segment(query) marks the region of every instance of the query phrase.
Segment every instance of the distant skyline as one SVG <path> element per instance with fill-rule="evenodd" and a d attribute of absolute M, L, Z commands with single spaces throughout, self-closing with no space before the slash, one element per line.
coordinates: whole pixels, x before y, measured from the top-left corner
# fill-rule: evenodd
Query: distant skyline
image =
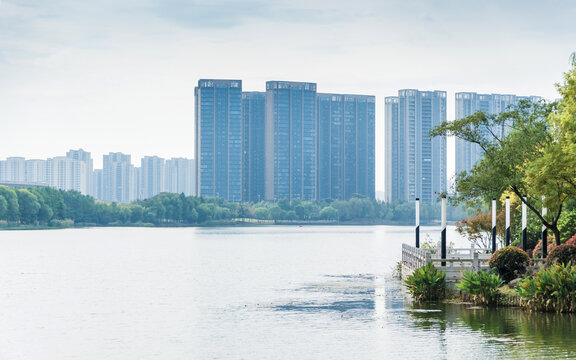
<path fill-rule="evenodd" d="M 399 89 L 443 90 L 448 92 L 447 111 L 449 120 L 454 119 L 454 93 L 465 92 L 535 95 L 550 99 L 558 97 L 554 86 L 569 67 L 568 56 L 574 51 L 576 4 L 569 1 L 396 1 L 254 1 L 104 0 L 96 2 L 15 0 L 0 0 L 0 157 L 21 156 L 31 159 L 58 156 L 73 148 L 81 148 L 92 153 L 95 168 L 102 168 L 102 155 L 112 151 L 131 154 L 136 162 L 145 155 L 192 158 L 194 154 L 194 86 L 200 78 L 242 79 L 244 91 L 264 91 L 267 80 L 318 82 L 318 92 L 371 94 L 376 96 L 376 191 L 384 191 L 384 97 L 395 95 Z M 453 168 L 453 141 L 449 141 L 449 171 Z"/>

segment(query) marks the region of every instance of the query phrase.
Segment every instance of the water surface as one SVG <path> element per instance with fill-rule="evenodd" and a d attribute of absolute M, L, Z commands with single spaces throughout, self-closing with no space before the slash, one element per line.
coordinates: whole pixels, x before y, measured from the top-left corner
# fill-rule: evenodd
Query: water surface
<path fill-rule="evenodd" d="M 372 226 L 273 226 L 239 228 L 111 228 L 0 232 L 0 359 L 397 359 L 416 359 L 559 358 L 576 357 L 575 318 L 568 315 L 532 314 L 516 309 L 487 310 L 457 305 L 412 306 L 399 283 L 390 275 L 399 260 L 402 242 L 413 243 L 412 227 Z M 451 228 L 448 239 L 465 245 Z M 427 228 L 433 239 L 439 238 L 439 229 Z"/>

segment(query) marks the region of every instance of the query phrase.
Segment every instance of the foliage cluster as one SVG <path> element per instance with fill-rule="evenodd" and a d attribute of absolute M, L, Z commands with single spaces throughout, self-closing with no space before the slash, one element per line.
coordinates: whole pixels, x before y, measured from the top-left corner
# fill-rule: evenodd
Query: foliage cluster
<path fill-rule="evenodd" d="M 570 238 L 567 240 L 565 244 L 567 244 L 576 245 L 576 234 L 574 235 Z"/>
<path fill-rule="evenodd" d="M 533 250 L 532 255 L 532 257 L 536 259 L 540 259 L 543 257 L 542 248 L 542 241 L 540 240 L 536 245 Z M 549 236 L 547 239 L 547 245 L 548 255 L 556 246 L 556 245 L 554 241 L 554 238 Z"/>
<path fill-rule="evenodd" d="M 492 306 L 497 304 L 500 294 L 498 288 L 503 285 L 503 281 L 499 274 L 494 274 L 484 271 L 477 272 L 473 271 L 467 271 L 460 282 L 456 285 L 460 290 L 465 292 L 472 296 L 472 299 L 475 304 Z"/>
<path fill-rule="evenodd" d="M 152 198 L 127 204 L 107 203 L 99 201 L 74 191 L 65 191 L 48 188 L 15 189 L 0 185 L 0 221 L 16 224 L 34 225 L 38 224 L 60 226 L 62 220 L 70 220 L 77 224 L 110 225 L 152 224 L 203 224 L 215 221 L 230 221 L 237 218 L 298 221 L 315 220 L 359 221 L 379 221 L 398 223 L 414 223 L 414 203 L 386 203 L 360 196 L 354 196 L 346 201 L 318 201 L 282 200 L 275 202 L 244 203 L 228 202 L 220 198 L 209 198 L 185 196 L 181 194 L 162 193 Z M 440 207 L 435 204 L 421 206 L 422 222 L 430 222 L 439 218 Z"/>
<path fill-rule="evenodd" d="M 576 210 L 573 210 L 564 212 L 562 216 L 559 220 L 558 226 L 560 231 L 561 241 L 565 242 L 575 235 L 576 235 Z"/>
<path fill-rule="evenodd" d="M 526 252 L 514 246 L 507 246 L 496 251 L 489 260 L 489 266 L 497 272 L 501 277 L 507 283 L 525 273 L 529 264 L 530 259 Z"/>
<path fill-rule="evenodd" d="M 548 266 L 555 264 L 567 264 L 569 263 L 576 264 L 576 245 L 566 244 L 562 244 L 557 246 L 550 251 L 548 257 L 546 258 L 546 262 Z"/>
<path fill-rule="evenodd" d="M 444 298 L 446 293 L 446 287 L 445 272 L 436 268 L 432 263 L 428 263 L 422 267 L 417 269 L 410 275 L 406 278 L 405 283 L 414 300 L 418 302 L 439 300 Z"/>
<path fill-rule="evenodd" d="M 576 312 L 576 266 L 569 264 L 554 264 L 548 268 L 539 272 L 534 276 L 523 280 L 519 285 L 517 289 L 518 294 L 521 298 L 524 305 L 529 309 L 538 311 L 561 312 Z"/>
<path fill-rule="evenodd" d="M 538 233 L 542 224 L 554 235 L 556 246 L 576 233 L 576 213 L 564 216 L 563 211 L 567 208 L 567 204 L 576 198 L 576 133 L 576 63 L 573 62 L 570 70 L 565 74 L 563 83 L 556 85 L 561 98 L 554 103 L 522 101 L 498 114 L 490 114 L 479 112 L 465 118 L 449 122 L 445 122 L 431 131 L 431 136 L 455 136 L 462 140 L 476 144 L 483 152 L 483 156 L 470 171 L 457 174 L 454 201 L 489 205 L 491 198 L 500 198 L 506 193 L 515 195 L 518 200 L 526 204 L 530 212 L 528 235 L 528 248 L 533 248 L 539 240 Z M 518 223 L 519 219 L 515 219 L 513 229 L 515 237 L 518 241 L 520 230 Z M 543 213 L 542 208 L 548 209 L 547 215 Z"/>
<path fill-rule="evenodd" d="M 491 248 L 492 230 L 492 217 L 491 213 L 478 213 L 474 215 L 456 222 L 456 229 L 459 234 L 467 238 L 475 247 L 484 248 Z M 505 224 L 505 212 L 501 208 L 497 213 L 497 224 L 496 228 L 497 240 L 501 243 L 503 242 L 505 229 L 504 222 Z"/>

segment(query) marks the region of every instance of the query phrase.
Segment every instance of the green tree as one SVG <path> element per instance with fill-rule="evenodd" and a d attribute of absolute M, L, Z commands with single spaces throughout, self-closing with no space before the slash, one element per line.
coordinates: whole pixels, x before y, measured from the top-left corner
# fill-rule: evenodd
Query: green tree
<path fill-rule="evenodd" d="M 141 205 L 137 203 L 131 205 L 131 213 L 130 222 L 133 223 L 138 223 L 143 221 L 144 217 L 145 208 Z"/>
<path fill-rule="evenodd" d="M 564 82 L 557 85 L 558 92 L 562 95 L 558 103 L 557 111 L 551 113 L 548 118 L 551 129 L 552 139 L 546 145 L 542 147 L 540 156 L 529 164 L 526 179 L 540 194 L 545 195 L 544 205 L 551 208 L 562 208 L 564 200 L 576 197 L 576 66 L 576 62 L 572 61 L 572 69 L 564 75 Z M 561 236 L 560 231 L 555 231 L 556 244 L 560 244 Z"/>
<path fill-rule="evenodd" d="M 328 206 L 323 208 L 320 212 L 320 216 L 322 219 L 329 220 L 338 220 L 339 214 L 338 210 L 331 206 Z"/>
<path fill-rule="evenodd" d="M 6 218 L 8 210 L 8 203 L 4 197 L 2 196 L 0 196 L 0 220 L 6 220 Z"/>
<path fill-rule="evenodd" d="M 64 192 L 50 187 L 40 187 L 38 188 L 29 188 L 28 190 L 37 196 L 41 201 L 41 205 L 46 209 L 41 209 L 41 213 L 43 211 L 49 212 L 47 208 L 48 208 L 52 211 L 52 215 L 50 219 L 58 219 L 62 220 L 66 218 L 66 207 L 63 196 Z"/>
<path fill-rule="evenodd" d="M 6 220 L 16 222 L 20 220 L 20 215 L 18 199 L 17 195 L 14 189 L 4 186 L 0 185 L 0 195 L 5 199 L 7 203 Z"/>
<path fill-rule="evenodd" d="M 285 212 L 280 206 L 276 205 L 274 206 L 272 206 L 269 210 L 269 215 L 270 219 L 275 220 L 281 220 L 285 218 Z"/>
<path fill-rule="evenodd" d="M 536 215 L 540 222 L 553 232 L 558 244 L 560 240 L 560 233 L 558 227 L 558 221 L 562 213 L 562 207 L 569 197 L 564 190 L 551 189 L 549 181 L 545 187 L 535 187 L 530 174 L 534 162 L 542 156 L 543 149 L 554 140 L 547 118 L 555 112 L 555 104 L 537 103 L 522 100 L 519 104 L 500 114 L 493 115 L 480 112 L 463 119 L 444 123 L 430 132 L 432 136 L 440 136 L 451 135 L 479 145 L 484 152 L 483 157 L 469 173 L 457 174 L 455 202 L 483 200 L 485 204 L 489 204 L 492 198 L 498 198 L 507 191 L 514 193 Z M 547 195 L 545 205 L 551 210 L 545 219 L 541 212 L 543 195 Z M 510 129 L 509 135 L 501 137 L 495 129 L 503 127 Z"/>
<path fill-rule="evenodd" d="M 262 207 L 258 207 L 254 209 L 254 217 L 257 219 L 268 219 L 268 211 L 266 208 Z"/>
<path fill-rule="evenodd" d="M 38 214 L 41 207 L 37 197 L 28 190 L 26 189 L 19 189 L 15 192 L 17 193 L 18 203 L 20 211 L 20 221 L 25 224 L 34 224 L 37 220 Z"/>

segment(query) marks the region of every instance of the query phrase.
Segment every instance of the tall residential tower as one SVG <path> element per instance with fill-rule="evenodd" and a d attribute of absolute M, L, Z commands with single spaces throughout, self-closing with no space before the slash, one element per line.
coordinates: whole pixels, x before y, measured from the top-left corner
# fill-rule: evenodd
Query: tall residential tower
<path fill-rule="evenodd" d="M 318 94 L 318 161 L 318 177 L 317 181 L 318 199 L 348 199 L 355 194 L 365 195 L 371 198 L 375 198 L 375 97 L 359 95 L 323 94 Z"/>
<path fill-rule="evenodd" d="M 266 85 L 265 168 L 265 200 L 291 199 L 310 200 L 316 199 L 317 146 L 316 91 L 316 83 L 278 81 L 268 81 Z"/>
<path fill-rule="evenodd" d="M 243 92 L 242 97 L 243 137 L 242 141 L 243 145 L 243 201 L 251 201 L 256 202 L 264 200 L 265 182 L 264 184 L 265 148 L 265 134 L 266 94 L 263 92 Z"/>
<path fill-rule="evenodd" d="M 201 79 L 195 89 L 196 142 L 195 154 L 196 162 L 196 192 L 198 196 L 221 197 L 229 201 L 242 201 L 242 80 L 219 80 Z"/>
<path fill-rule="evenodd" d="M 397 97 L 389 97 L 385 98 L 386 114 L 386 151 L 385 156 L 386 178 L 386 200 L 391 202 L 400 201 L 412 201 L 416 196 L 424 202 L 431 203 L 435 201 L 439 194 L 446 191 L 446 180 L 447 166 L 445 137 L 429 137 L 429 131 L 446 120 L 446 91 L 420 91 L 413 89 L 399 90 Z"/>

